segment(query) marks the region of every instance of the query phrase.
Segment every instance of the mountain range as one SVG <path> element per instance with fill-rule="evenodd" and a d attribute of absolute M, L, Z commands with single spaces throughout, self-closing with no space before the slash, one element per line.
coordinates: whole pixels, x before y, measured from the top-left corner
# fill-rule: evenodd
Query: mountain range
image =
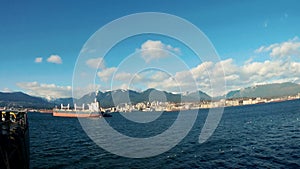
<path fill-rule="evenodd" d="M 9 93 L 0 92 L 0 107 L 6 107 L 4 106 L 11 107 L 21 107 L 40 108 L 50 108 L 54 106 L 55 105 L 49 102 L 45 99 L 39 97 L 31 96 L 27 94 L 21 92 L 17 92 Z"/>
<path fill-rule="evenodd" d="M 97 99 L 101 104 L 101 106 L 106 107 L 112 107 L 112 106 L 124 103 L 128 103 L 135 104 L 141 102 L 163 101 L 176 102 L 198 101 L 203 100 L 211 100 L 211 97 L 205 93 L 200 91 L 191 93 L 186 95 L 176 94 L 171 93 L 164 91 L 160 91 L 152 88 L 146 90 L 142 92 L 132 91 L 134 90 L 118 90 L 103 92 L 98 92 L 96 96 L 96 93 L 90 93 L 75 101 L 77 105 L 78 104 L 89 103 L 93 101 L 95 97 L 97 97 Z"/>
<path fill-rule="evenodd" d="M 277 83 L 261 85 L 258 85 L 251 87 L 244 88 L 240 90 L 230 91 L 230 92 L 226 94 L 226 98 L 232 99 L 233 98 L 253 98 L 257 97 L 268 98 L 282 97 L 283 96 L 295 95 L 299 93 L 300 93 L 300 85 L 295 83 L 287 82 L 285 83 Z"/>
<path fill-rule="evenodd" d="M 130 90 L 118 90 L 102 92 L 100 91 L 96 94 L 95 92 L 91 93 L 85 95 L 79 99 L 67 98 L 60 98 L 53 100 L 49 101 L 43 98 L 39 97 L 31 96 L 27 94 L 20 92 L 16 92 L 8 93 L 0 92 L 0 107 L 17 107 L 40 108 L 52 108 L 55 106 L 60 106 L 60 104 L 68 104 L 73 105 L 73 102 L 79 105 L 93 102 L 96 96 L 102 107 L 109 107 L 120 104 L 125 103 L 129 103 L 135 104 L 141 102 L 156 101 L 183 102 L 195 102 L 211 100 L 212 98 L 207 94 L 201 91 L 194 92 L 183 94 L 176 94 L 164 91 L 160 91 L 152 88 L 141 92 Z M 227 94 L 223 96 L 229 99 L 244 98 L 253 98 L 257 97 L 266 98 L 272 98 L 293 95 L 300 93 L 300 85 L 295 83 L 288 82 L 286 83 L 277 83 L 261 85 L 256 85 L 254 86 L 228 92 Z"/>

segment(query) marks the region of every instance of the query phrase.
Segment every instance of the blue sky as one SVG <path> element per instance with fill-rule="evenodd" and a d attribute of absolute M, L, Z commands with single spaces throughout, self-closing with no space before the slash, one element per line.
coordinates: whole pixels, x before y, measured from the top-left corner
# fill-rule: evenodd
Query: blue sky
<path fill-rule="evenodd" d="M 249 86 L 254 84 L 290 81 L 300 83 L 298 71 L 300 52 L 299 42 L 300 32 L 300 1 L 232 1 L 187 1 L 172 0 L 161 1 L 157 0 L 147 1 L 130 0 L 126 2 L 113 0 L 113 1 L 59 1 L 13 1 L 3 0 L 0 6 L 0 55 L 1 59 L 0 66 L 0 91 L 23 91 L 30 94 L 45 97 L 65 97 L 70 96 L 74 66 L 77 58 L 85 42 L 101 27 L 114 20 L 127 15 L 142 12 L 162 12 L 178 16 L 187 20 L 195 25 L 205 33 L 217 50 L 224 67 L 228 90 Z M 179 48 L 181 57 L 188 58 L 193 54 L 181 44 L 167 37 L 150 35 L 129 39 L 112 50 L 110 58 L 114 57 L 119 60 L 141 48 L 147 41 L 161 43 L 160 45 L 170 45 L 172 49 Z M 117 66 L 114 59 L 105 59 L 105 68 L 99 69 L 100 73 Z M 104 74 L 100 74 L 98 81 L 101 90 L 109 89 L 101 77 Z M 58 56 L 61 62 L 57 64 L 58 59 L 48 63 L 47 60 L 51 55 Z M 196 72 L 196 67 L 204 63 L 190 62 L 189 66 Z M 209 88 L 199 84 L 199 88 L 209 93 Z M 145 85 L 144 88 L 162 85 L 158 84 Z M 42 62 L 36 64 L 35 59 L 42 57 Z M 274 69 L 275 64 L 283 69 Z M 213 69 L 214 65 L 210 65 L 207 69 Z M 160 88 L 164 90 L 173 90 L 170 88 Z M 140 85 L 137 89 L 144 90 Z"/>

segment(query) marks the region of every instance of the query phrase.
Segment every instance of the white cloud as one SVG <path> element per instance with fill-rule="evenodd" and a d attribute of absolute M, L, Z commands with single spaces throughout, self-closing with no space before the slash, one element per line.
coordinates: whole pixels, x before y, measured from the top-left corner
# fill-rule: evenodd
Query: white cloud
<path fill-rule="evenodd" d="M 51 55 L 47 60 L 47 62 L 58 64 L 62 64 L 62 60 L 60 56 L 58 55 Z"/>
<path fill-rule="evenodd" d="M 122 89 L 125 90 L 129 89 L 129 88 L 128 84 L 123 84 L 119 87 L 118 88 L 118 89 Z"/>
<path fill-rule="evenodd" d="M 204 62 L 194 67 L 189 70 L 185 70 L 174 72 L 151 71 L 141 72 L 137 74 L 126 72 L 117 72 L 117 67 L 106 68 L 98 72 L 98 75 L 102 82 L 106 82 L 116 72 L 113 85 L 112 88 L 127 88 L 143 90 L 147 88 L 155 88 L 172 92 L 184 91 L 193 91 L 196 85 L 200 91 L 201 90 L 209 94 L 222 95 L 229 91 L 264 83 L 293 82 L 300 83 L 300 62 L 293 61 L 290 59 L 284 59 L 281 57 L 300 56 L 300 43 L 297 37 L 286 42 L 272 44 L 268 46 L 263 46 L 254 51 L 257 53 L 262 53 L 267 52 L 271 56 L 271 60 L 257 61 L 252 57 L 246 61 L 241 65 L 235 63 L 234 59 L 230 58 L 216 63 L 210 62 Z M 158 41 L 148 41 L 141 45 L 152 46 L 157 46 L 153 49 L 162 48 L 174 49 L 171 46 L 165 45 Z M 226 90 L 225 92 L 221 86 L 219 91 L 212 91 L 212 87 L 211 84 L 217 84 L 222 85 L 224 77 L 226 81 Z M 150 60 L 158 58 L 165 54 L 157 53 L 150 48 L 144 55 L 156 55 L 150 57 Z M 141 47 L 145 49 L 148 47 Z"/>
<path fill-rule="evenodd" d="M 160 72 L 155 73 L 152 77 L 153 80 L 157 81 L 161 81 L 166 79 L 170 77 L 171 76 L 167 74 L 167 73 L 159 71 Z"/>
<path fill-rule="evenodd" d="M 98 69 L 98 68 L 103 69 L 105 68 L 104 59 L 101 57 L 97 57 L 99 58 L 92 58 L 86 61 L 86 63 L 89 67 L 93 68 Z"/>
<path fill-rule="evenodd" d="M 191 89 L 195 89 L 195 85 L 201 90 L 211 95 L 211 83 L 213 82 L 217 83 L 222 82 L 222 78 L 225 78 L 227 91 L 214 91 L 216 95 L 222 95 L 229 91 L 258 84 L 284 82 L 290 81 L 298 83 L 300 82 L 300 63 L 291 61 L 287 62 L 283 60 L 269 60 L 258 62 L 249 61 L 243 65 L 237 65 L 232 58 L 215 63 L 209 62 L 204 62 L 189 70 L 180 71 L 171 76 L 161 72 L 135 75 L 128 73 L 120 73 L 116 79 L 122 82 L 124 88 L 128 82 L 128 78 L 135 77 L 129 87 L 138 87 L 142 86 L 145 88 L 156 88 L 161 90 L 165 90 L 173 92 L 179 89 L 182 91 L 191 91 Z M 118 82 L 118 86 L 122 86 Z M 112 87 L 116 88 L 117 86 Z M 214 79 L 210 78 L 214 77 Z"/>
<path fill-rule="evenodd" d="M 43 59 L 42 57 L 38 57 L 34 59 L 36 60 L 33 62 L 37 63 L 41 63 Z"/>
<path fill-rule="evenodd" d="M 280 81 L 289 81 L 292 79 L 297 82 L 300 78 L 299 73 L 300 75 L 300 69 L 297 69 L 300 65 L 298 62 L 288 62 L 281 60 L 267 60 L 262 62 L 251 62 L 244 65 L 240 66 L 234 64 L 228 65 L 225 64 L 223 65 L 226 76 L 225 77 L 227 81 L 227 88 L 231 90 L 238 88 L 250 86 L 260 83 L 274 83 Z"/>
<path fill-rule="evenodd" d="M 74 88 L 73 89 L 73 97 L 76 98 L 80 98 L 85 95 L 91 93 L 96 92 L 94 91 L 100 90 L 100 87 L 102 87 L 98 84 L 88 84 L 85 86 L 77 86 Z"/>
<path fill-rule="evenodd" d="M 170 75 L 165 72 L 161 71 L 153 70 L 147 70 L 149 71 L 144 71 L 137 74 L 135 74 L 132 76 L 130 76 L 134 79 L 131 79 L 135 82 L 160 82 L 170 77 Z"/>
<path fill-rule="evenodd" d="M 84 49 L 83 47 L 81 51 L 80 52 L 81 54 L 86 53 L 95 53 L 96 51 L 96 49 L 84 47 Z"/>
<path fill-rule="evenodd" d="M 1 92 L 12 92 L 12 90 L 6 87 L 2 89 Z"/>
<path fill-rule="evenodd" d="M 114 76 L 114 80 L 125 81 L 127 81 L 133 78 L 135 76 L 133 74 L 125 72 L 119 72 L 121 73 L 116 73 L 115 78 Z"/>
<path fill-rule="evenodd" d="M 287 57 L 300 57 L 300 42 L 298 38 L 299 37 L 294 37 L 294 38 L 284 42 L 272 44 L 268 46 L 262 46 L 255 51 L 256 53 L 269 52 L 269 55 L 272 57 L 276 57 L 280 58 Z"/>
<path fill-rule="evenodd" d="M 97 73 L 97 74 L 101 81 L 107 82 L 109 78 L 110 79 L 111 78 L 113 74 L 117 69 L 116 67 L 110 67 L 112 68 L 107 68 L 102 70 Z"/>
<path fill-rule="evenodd" d="M 141 51 L 141 54 L 142 58 L 147 62 L 149 62 L 152 60 L 163 58 L 170 56 L 170 51 L 171 53 L 180 54 L 180 50 L 179 48 L 175 48 L 170 45 L 167 45 L 159 41 L 148 40 L 142 44 L 140 49 L 137 50 Z"/>
<path fill-rule="evenodd" d="M 255 50 L 255 53 L 261 53 L 266 51 L 265 47 L 266 48 L 265 46 L 262 46 Z"/>
<path fill-rule="evenodd" d="M 48 99 L 53 98 L 62 98 L 71 97 L 72 95 L 72 87 L 70 86 L 60 86 L 53 84 L 49 84 L 39 83 L 35 81 L 36 82 L 20 82 L 16 84 L 19 87 L 24 90 L 25 90 L 25 92 L 31 95 L 43 97 Z"/>

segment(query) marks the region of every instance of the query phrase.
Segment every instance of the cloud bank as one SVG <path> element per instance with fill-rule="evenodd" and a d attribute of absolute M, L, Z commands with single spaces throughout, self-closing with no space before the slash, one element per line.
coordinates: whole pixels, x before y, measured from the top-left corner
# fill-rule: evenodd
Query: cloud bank
<path fill-rule="evenodd" d="M 116 72 L 117 69 L 116 67 L 108 68 L 98 72 L 98 76 L 102 82 L 106 82 L 111 79 L 113 74 L 116 73 L 114 77 L 114 84 L 113 88 L 120 88 L 125 89 L 129 87 L 135 90 L 140 90 L 141 85 L 145 88 L 155 88 L 168 91 L 173 91 L 180 86 L 185 91 L 190 89 L 195 81 L 198 89 L 210 94 L 211 92 L 211 80 L 220 81 L 221 83 L 221 78 L 225 77 L 227 91 L 219 91 L 218 95 L 222 95 L 231 90 L 234 90 L 258 84 L 290 82 L 300 83 L 300 63 L 289 58 L 300 57 L 300 44 L 299 39 L 296 37 L 285 42 L 277 43 L 266 46 L 262 46 L 253 52 L 258 54 L 265 53 L 270 57 L 263 61 L 254 61 L 250 59 L 243 64 L 236 64 L 233 58 L 222 60 L 216 63 L 210 62 L 204 62 L 188 70 L 175 72 L 171 75 L 158 71 L 153 73 L 138 73 L 140 74 L 125 72 Z M 164 49 L 180 51 L 181 50 L 163 44 L 159 41 L 152 41 L 148 40 L 142 45 L 141 49 L 147 49 L 142 56 L 148 56 L 144 58 L 146 62 L 156 59 L 167 57 L 163 50 L 158 51 L 153 49 Z M 128 79 L 132 79 L 131 83 L 136 83 L 134 84 L 128 84 Z M 210 79 L 211 75 L 214 75 L 215 79 Z M 138 86 L 136 89 L 131 87 Z M 193 79 L 189 77 L 193 75 Z"/>
<path fill-rule="evenodd" d="M 173 92 L 177 92 L 179 86 L 183 92 L 190 90 L 195 83 L 199 90 L 211 94 L 211 80 L 220 81 L 225 76 L 227 91 L 218 91 L 217 95 L 222 95 L 229 91 L 259 84 L 290 82 L 300 83 L 300 62 L 297 60 L 300 55 L 300 40 L 296 37 L 284 42 L 262 46 L 255 50 L 254 53 L 267 55 L 269 58 L 262 61 L 256 61 L 250 59 L 242 64 L 237 64 L 233 58 L 222 60 L 216 63 L 210 62 L 203 62 L 189 69 L 175 72 L 165 72 L 157 70 L 155 71 L 151 70 L 143 72 L 130 72 L 131 69 L 117 71 L 118 67 L 105 67 L 103 57 L 88 59 L 85 64 L 92 68 L 100 69 L 97 73 L 98 80 L 101 83 L 95 86 L 101 90 L 110 90 L 111 84 L 110 80 L 114 74 L 113 89 L 131 89 L 139 91 L 149 88 L 156 88 L 162 90 Z M 70 86 L 60 86 L 53 84 L 46 84 L 35 82 L 21 82 L 16 85 L 33 95 L 49 98 L 71 97 L 72 90 Z M 155 41 L 149 40 L 141 45 L 141 55 L 145 63 L 161 58 L 168 57 L 169 51 L 180 53 L 180 49 L 164 44 L 160 41 Z M 46 61 L 59 64 L 63 62 L 58 55 L 52 55 Z M 94 87 L 90 86 L 88 90 L 76 89 L 82 95 L 87 94 L 81 91 L 91 92 Z M 42 62 L 42 58 L 36 58 L 35 62 L 39 63 Z M 214 75 L 215 79 L 209 79 Z M 172 66 L 171 62 L 169 65 Z"/>
<path fill-rule="evenodd" d="M 72 87 L 70 86 L 60 86 L 53 84 L 51 84 L 39 83 L 35 81 L 36 82 L 20 82 L 16 84 L 17 86 L 26 91 L 26 93 L 30 94 L 31 95 L 43 97 L 48 99 L 57 98 L 64 98 L 71 97 L 72 93 Z"/>
<path fill-rule="evenodd" d="M 262 46 L 255 51 L 257 53 L 261 53 L 268 52 L 271 57 L 283 58 L 284 57 L 300 57 L 300 42 L 298 37 L 294 37 L 294 38 L 289 40 L 285 42 L 272 44 L 268 46 Z"/>

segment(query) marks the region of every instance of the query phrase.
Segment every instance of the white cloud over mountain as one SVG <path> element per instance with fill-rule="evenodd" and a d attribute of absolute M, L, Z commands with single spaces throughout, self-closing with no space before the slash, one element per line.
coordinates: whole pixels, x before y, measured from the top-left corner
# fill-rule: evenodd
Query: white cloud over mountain
<path fill-rule="evenodd" d="M 12 92 L 14 91 L 9 88 L 6 87 L 1 90 L 0 91 L 3 92 Z"/>
<path fill-rule="evenodd" d="M 26 93 L 31 94 L 29 95 L 40 96 L 48 99 L 55 98 L 60 98 L 71 97 L 72 93 L 72 87 L 70 86 L 60 86 L 53 84 L 51 84 L 39 83 L 35 81 L 36 82 L 21 82 L 17 83 L 17 86 L 26 91 Z"/>
<path fill-rule="evenodd" d="M 100 79 L 105 82 L 108 81 L 109 77 L 110 79 L 113 74 L 117 69 L 116 67 L 110 67 L 112 68 L 108 68 L 101 70 L 103 71 L 99 71 L 97 74 Z"/>
<path fill-rule="evenodd" d="M 210 94 L 211 88 L 211 80 L 218 81 L 225 77 L 227 90 L 217 94 L 221 95 L 224 94 L 230 90 L 233 90 L 258 84 L 267 83 L 272 83 L 292 81 L 293 82 L 300 83 L 300 63 L 292 61 L 287 62 L 282 60 L 268 60 L 261 62 L 251 62 L 240 66 L 236 64 L 232 58 L 224 60 L 217 63 L 207 62 L 202 63 L 191 69 L 178 72 L 170 76 L 162 72 L 158 72 L 146 75 L 140 74 L 133 74 L 126 72 L 117 72 L 113 80 L 120 82 L 115 84 L 121 84 L 120 86 L 116 86 L 113 88 L 122 88 L 139 84 L 148 88 L 157 88 L 163 90 L 172 91 L 175 89 L 181 88 L 183 91 L 192 89 L 195 83 L 199 89 Z M 117 69 L 115 68 L 110 68 L 102 72 L 98 72 L 98 76 L 107 81 Z M 132 84 L 125 84 L 129 82 L 128 79 L 133 79 Z M 213 73 L 215 79 L 211 79 Z M 193 75 L 193 78 L 189 77 Z"/>
<path fill-rule="evenodd" d="M 296 37 L 285 42 L 272 44 L 267 46 L 262 46 L 254 52 L 258 54 L 263 53 L 267 53 L 270 58 L 263 61 L 255 61 L 251 58 L 242 64 L 237 64 L 233 58 L 222 60 L 216 63 L 210 62 L 204 62 L 188 70 L 184 70 L 175 72 L 170 72 L 173 74 L 167 74 L 160 71 L 149 73 L 137 73 L 139 72 L 130 73 L 130 67 L 125 70 L 117 71 L 118 68 L 114 67 L 104 69 L 98 72 L 98 76 L 102 82 L 106 82 L 113 77 L 111 76 L 115 73 L 113 85 L 114 89 L 127 87 L 131 87 L 131 89 L 141 89 L 142 85 L 144 88 L 155 88 L 168 91 L 173 91 L 179 88 L 183 91 L 188 91 L 189 89 L 193 89 L 195 83 L 199 90 L 201 90 L 210 94 L 212 82 L 222 82 L 222 78 L 225 78 L 227 91 L 218 91 L 219 96 L 229 91 L 258 84 L 288 82 L 286 81 L 300 83 L 300 62 L 290 59 L 296 56 L 300 56 L 300 44 L 299 39 Z M 145 60 L 146 63 L 154 59 L 164 58 L 168 54 L 165 50 L 170 50 L 176 52 L 180 52 L 180 49 L 171 47 L 170 45 L 166 45 L 159 41 L 153 41 L 149 40 L 142 44 L 141 50 L 144 49 L 142 56 Z"/>

